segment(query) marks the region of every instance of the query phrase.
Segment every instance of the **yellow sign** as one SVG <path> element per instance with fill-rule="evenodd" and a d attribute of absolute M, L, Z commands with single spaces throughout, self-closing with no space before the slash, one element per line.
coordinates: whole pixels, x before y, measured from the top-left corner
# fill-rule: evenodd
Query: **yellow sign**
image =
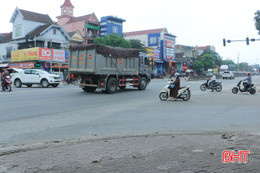
<path fill-rule="evenodd" d="M 37 47 L 34 48 L 24 49 L 13 51 L 11 53 L 11 62 L 16 62 L 27 61 L 38 60 L 39 56 L 39 48 Z"/>

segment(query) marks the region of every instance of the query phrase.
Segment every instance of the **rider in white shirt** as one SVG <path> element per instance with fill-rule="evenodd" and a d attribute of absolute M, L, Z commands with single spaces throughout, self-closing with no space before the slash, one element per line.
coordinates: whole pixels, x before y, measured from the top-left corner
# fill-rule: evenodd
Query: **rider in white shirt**
<path fill-rule="evenodd" d="M 212 91 L 214 91 L 213 87 L 216 81 L 216 77 L 214 72 L 213 75 L 210 79 L 211 81 L 212 79 L 211 84 Z"/>

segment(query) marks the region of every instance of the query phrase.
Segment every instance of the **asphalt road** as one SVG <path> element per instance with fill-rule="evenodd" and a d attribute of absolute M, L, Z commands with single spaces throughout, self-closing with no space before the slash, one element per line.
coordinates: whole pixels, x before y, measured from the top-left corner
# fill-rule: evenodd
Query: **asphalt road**
<path fill-rule="evenodd" d="M 25 144 L 56 140 L 86 138 L 98 138 L 103 137 L 154 134 L 160 133 L 165 134 L 169 133 L 200 132 L 247 132 L 259 134 L 260 112 L 259 101 L 260 97 L 259 93 L 252 95 L 243 93 L 239 93 L 235 95 L 231 93 L 231 88 L 235 86 L 241 78 L 237 78 L 234 80 L 219 80 L 223 82 L 223 91 L 219 93 L 207 91 L 203 92 L 198 87 L 205 81 L 194 81 L 186 82 L 182 80 L 180 85 L 190 85 L 192 96 L 190 100 L 186 102 L 180 100 L 174 102 L 172 98 L 164 102 L 160 101 L 158 97 L 160 91 L 168 81 L 166 80 L 156 79 L 151 82 L 145 91 L 139 91 L 130 87 L 115 94 L 105 94 L 100 91 L 93 93 L 86 93 L 76 86 L 60 86 L 57 88 L 41 88 L 36 86 L 31 88 L 13 88 L 13 92 L 0 92 L 0 145 L 4 146 L 23 143 Z M 260 83 L 260 76 L 253 77 L 253 83 Z"/>

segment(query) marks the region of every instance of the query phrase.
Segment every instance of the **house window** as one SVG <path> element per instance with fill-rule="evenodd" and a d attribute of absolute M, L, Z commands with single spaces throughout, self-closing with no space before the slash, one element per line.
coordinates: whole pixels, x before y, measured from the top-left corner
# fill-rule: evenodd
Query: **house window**
<path fill-rule="evenodd" d="M 56 35 L 57 29 L 55 27 L 53 30 L 53 34 Z"/>
<path fill-rule="evenodd" d="M 22 35 L 22 25 L 19 25 L 15 27 L 15 37 L 21 37 Z"/>
<path fill-rule="evenodd" d="M 72 10 L 70 10 L 70 14 L 72 14 Z"/>

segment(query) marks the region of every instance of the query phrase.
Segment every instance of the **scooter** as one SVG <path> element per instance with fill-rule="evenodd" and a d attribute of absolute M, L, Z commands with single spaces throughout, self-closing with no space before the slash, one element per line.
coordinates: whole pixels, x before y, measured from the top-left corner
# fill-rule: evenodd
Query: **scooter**
<path fill-rule="evenodd" d="M 213 89 L 210 82 L 209 84 L 209 79 L 207 79 L 207 81 L 200 86 L 200 88 L 202 91 L 206 91 L 206 89 L 212 89 L 218 91 L 216 92 L 220 92 L 222 89 L 222 84 L 221 83 L 223 82 L 215 82 L 214 87 L 213 85 Z"/>
<path fill-rule="evenodd" d="M 11 77 L 12 76 L 8 75 L 6 76 L 5 76 L 1 84 L 2 86 L 2 91 L 8 90 L 9 92 L 12 91 L 12 86 L 11 88 L 12 82 Z"/>
<path fill-rule="evenodd" d="M 240 92 L 244 92 L 248 91 L 251 95 L 252 93 L 252 95 L 256 93 L 256 86 L 255 88 L 253 83 L 249 88 L 246 89 L 247 83 L 248 82 L 243 82 L 243 84 L 244 88 L 241 88 L 240 86 L 242 82 L 242 79 L 237 85 L 237 87 L 235 87 L 232 89 L 232 93 L 235 94 L 237 94 L 239 90 Z"/>
<path fill-rule="evenodd" d="M 171 86 L 173 81 L 172 80 L 168 82 L 168 83 L 161 92 L 160 91 L 159 97 L 161 101 L 166 101 L 170 96 L 171 98 L 170 92 L 171 94 L 170 90 L 171 92 Z M 185 86 L 186 87 L 181 87 L 178 91 L 178 92 L 177 98 L 179 99 L 183 99 L 181 100 L 187 101 L 189 100 L 191 96 L 191 91 L 190 93 L 189 87 Z"/>

